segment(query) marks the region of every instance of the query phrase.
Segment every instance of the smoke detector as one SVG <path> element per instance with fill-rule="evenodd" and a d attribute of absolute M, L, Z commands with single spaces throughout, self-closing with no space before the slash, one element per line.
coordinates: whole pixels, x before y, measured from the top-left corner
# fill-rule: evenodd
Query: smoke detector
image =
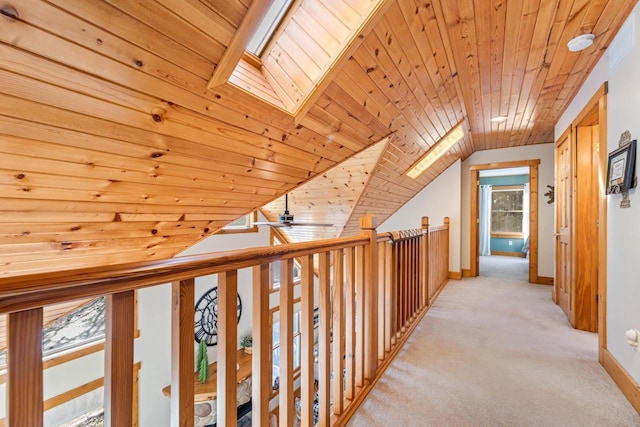
<path fill-rule="evenodd" d="M 592 45 L 595 38 L 595 34 L 583 34 L 570 40 L 567 45 L 569 51 L 574 52 L 580 51 L 585 49 Z"/>

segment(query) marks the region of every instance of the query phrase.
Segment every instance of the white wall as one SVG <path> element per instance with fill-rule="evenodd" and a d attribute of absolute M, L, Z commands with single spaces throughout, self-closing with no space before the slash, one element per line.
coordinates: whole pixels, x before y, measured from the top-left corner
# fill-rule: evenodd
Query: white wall
<path fill-rule="evenodd" d="M 460 241 L 461 185 L 461 161 L 458 160 L 426 187 L 404 205 L 378 227 L 378 232 L 385 232 L 417 228 L 421 228 L 421 216 L 428 216 L 431 225 L 436 226 L 444 224 L 444 216 L 450 217 L 450 253 L 449 270 L 453 272 L 460 272 Z"/>
<path fill-rule="evenodd" d="M 143 289 L 138 292 L 138 321 L 140 335 L 135 344 L 135 358 L 141 362 L 139 385 L 139 419 L 141 427 L 169 426 L 170 416 L 170 399 L 162 394 L 161 390 L 171 382 L 171 339 L 170 335 L 171 325 L 171 287 L 169 284 Z M 269 245 L 269 227 L 259 227 L 259 232 L 253 233 L 227 234 L 211 236 L 186 250 L 181 255 L 190 255 Z M 252 277 L 250 269 L 243 269 L 238 272 L 238 291 L 242 301 L 243 309 L 238 328 L 239 336 L 251 330 L 251 284 Z M 216 276 L 207 276 L 196 279 L 195 298 L 196 302 L 204 292 L 217 285 Z M 209 363 L 217 360 L 217 346 L 208 348 Z M 194 350 L 198 349 L 194 339 Z"/>
<path fill-rule="evenodd" d="M 624 332 L 631 328 L 640 329 L 640 283 L 637 278 L 640 277 L 640 264 L 637 257 L 637 244 L 640 240 L 640 199 L 637 189 L 630 191 L 631 208 L 623 209 L 619 207 L 621 195 L 608 195 L 607 213 L 607 348 L 611 353 L 636 382 L 640 384 L 640 355 L 626 344 Z M 558 122 L 555 129 L 556 136 L 560 135 L 571 123 L 602 84 L 607 80 L 609 91 L 607 97 L 607 142 L 606 149 L 608 153 L 618 147 L 618 141 L 622 132 L 629 129 L 633 139 L 640 139 L 640 108 L 637 103 L 640 98 L 640 81 L 637 76 L 640 69 L 640 35 L 637 26 L 640 21 L 640 3 L 635 9 L 590 75 L 578 94 Z"/>
<path fill-rule="evenodd" d="M 480 151 L 476 152 L 462 163 L 462 187 L 461 196 L 462 200 L 461 213 L 461 263 L 462 269 L 470 269 L 470 174 L 469 167 L 473 165 L 502 162 L 540 159 L 538 178 L 538 275 L 545 277 L 554 277 L 554 204 L 547 204 L 548 199 L 542 195 L 547 191 L 547 185 L 554 185 L 554 143 Z"/>

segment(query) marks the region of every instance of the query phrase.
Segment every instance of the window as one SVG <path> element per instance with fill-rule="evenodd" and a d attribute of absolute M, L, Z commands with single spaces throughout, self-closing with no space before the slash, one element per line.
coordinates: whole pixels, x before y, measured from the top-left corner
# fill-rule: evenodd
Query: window
<path fill-rule="evenodd" d="M 274 384 L 274 391 L 276 388 L 276 378 L 279 378 L 280 374 L 280 334 L 279 311 L 275 311 L 273 314 L 272 329 L 272 384 Z M 294 312 L 293 323 L 294 336 L 293 339 L 293 353 L 294 373 L 296 374 L 300 370 L 301 358 L 301 333 L 300 329 L 301 319 L 300 307 Z"/>
<path fill-rule="evenodd" d="M 250 40 L 246 49 L 249 52 L 257 57 L 261 56 L 267 44 L 280 24 L 293 3 L 293 0 L 275 0 L 267 11 L 265 15 L 253 36 Z"/>
<path fill-rule="evenodd" d="M 258 227 L 254 224 L 257 220 L 257 212 L 253 212 L 243 216 L 233 221 L 222 228 L 219 232 L 220 233 L 230 234 L 233 233 L 258 232 Z"/>
<path fill-rule="evenodd" d="M 280 287 L 281 261 L 275 261 L 270 264 L 270 286 L 272 291 L 277 291 Z M 294 260 L 293 267 L 293 280 L 294 284 L 300 283 L 301 277 L 301 271 L 300 266 L 297 260 Z M 273 246 L 280 245 L 284 244 L 284 240 L 272 231 L 271 236 L 271 243 Z"/>
<path fill-rule="evenodd" d="M 523 210 L 524 186 L 494 186 L 492 190 L 491 229 L 491 237 L 522 237 L 523 229 Z"/>

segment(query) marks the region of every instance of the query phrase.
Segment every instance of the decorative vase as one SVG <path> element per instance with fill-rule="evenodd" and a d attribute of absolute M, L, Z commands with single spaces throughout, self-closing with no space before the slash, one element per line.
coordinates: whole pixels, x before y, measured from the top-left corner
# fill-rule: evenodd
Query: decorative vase
<path fill-rule="evenodd" d="M 244 347 L 244 352 L 247 354 L 252 354 L 252 347 Z"/>

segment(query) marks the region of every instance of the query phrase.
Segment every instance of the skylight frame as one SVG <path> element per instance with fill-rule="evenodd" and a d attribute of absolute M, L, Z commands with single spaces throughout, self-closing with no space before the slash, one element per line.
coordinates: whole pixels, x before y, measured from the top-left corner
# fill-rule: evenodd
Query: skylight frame
<path fill-rule="evenodd" d="M 260 58 L 264 52 L 266 47 L 282 23 L 285 17 L 295 2 L 295 0 L 274 0 L 255 32 L 247 44 L 246 51 L 256 57 Z"/>
<path fill-rule="evenodd" d="M 464 121 L 461 121 L 455 126 L 429 150 L 403 174 L 413 179 L 416 179 L 438 160 L 441 157 L 464 138 L 465 134 L 463 127 Z"/>

